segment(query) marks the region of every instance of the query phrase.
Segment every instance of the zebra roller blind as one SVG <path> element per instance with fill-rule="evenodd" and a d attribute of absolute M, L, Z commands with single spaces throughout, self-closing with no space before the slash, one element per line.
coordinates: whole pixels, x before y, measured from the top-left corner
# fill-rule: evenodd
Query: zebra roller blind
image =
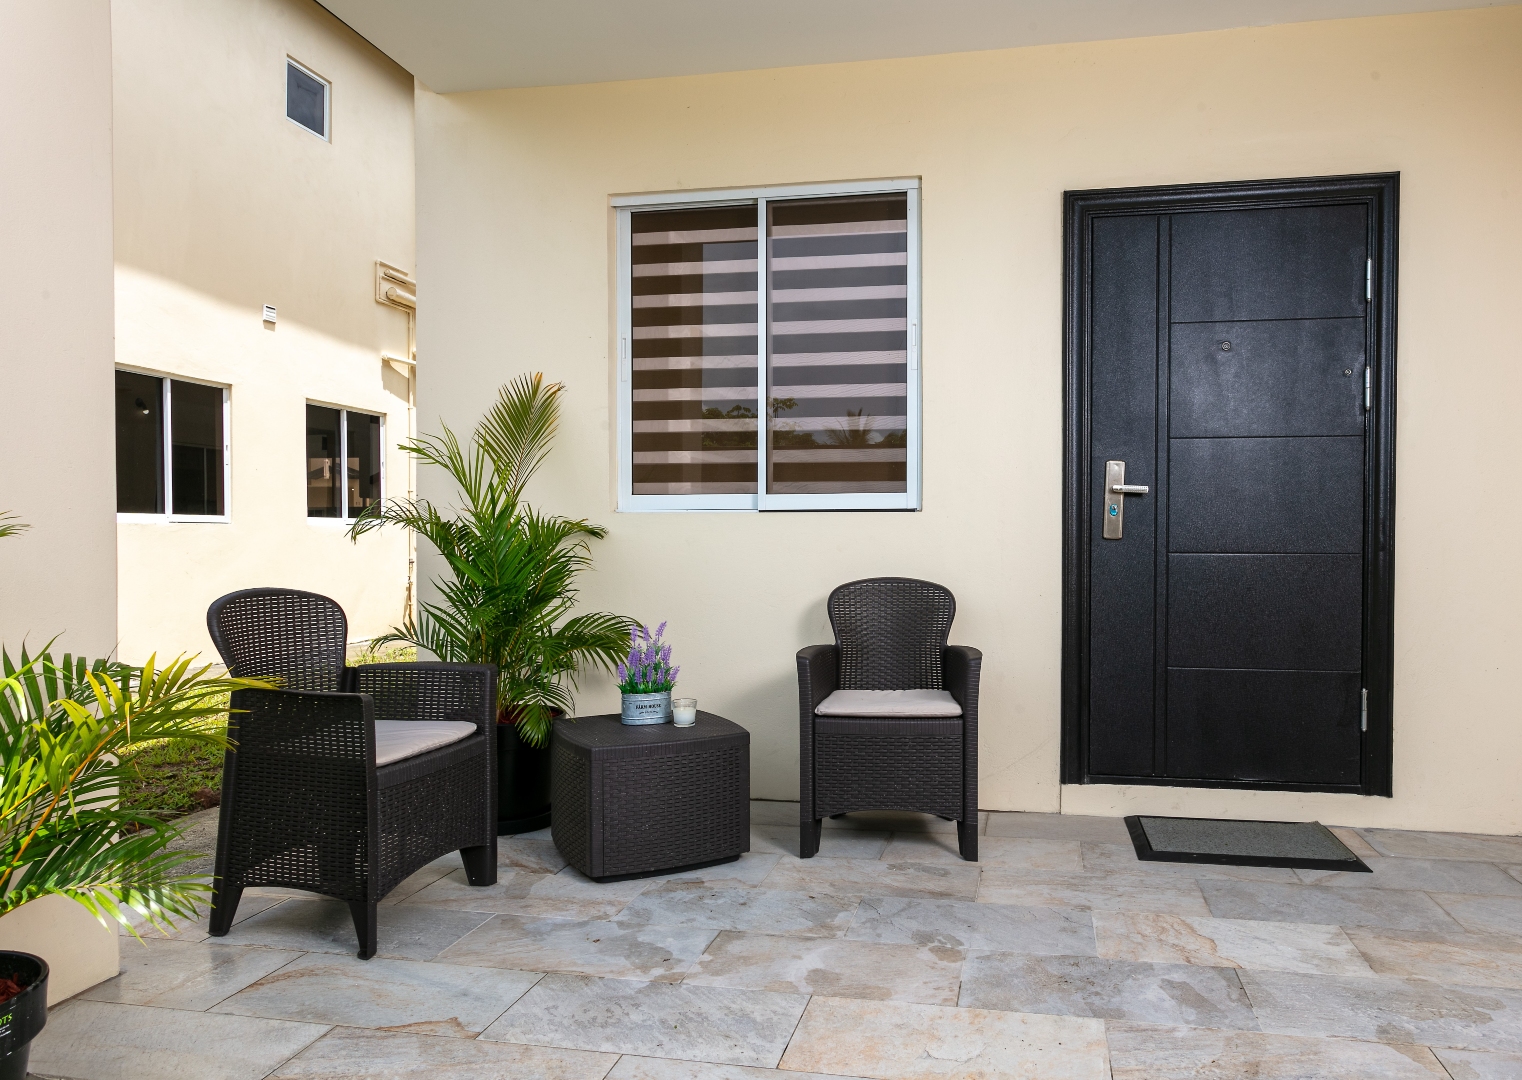
<path fill-rule="evenodd" d="M 914 509 L 918 508 L 917 261 L 917 189 L 911 180 L 878 192 L 861 185 L 766 190 L 744 199 L 718 192 L 683 206 L 631 206 L 621 211 L 620 326 L 621 507 L 628 509 Z"/>
<path fill-rule="evenodd" d="M 846 198 L 772 201 L 768 204 L 769 418 L 768 492 L 788 493 L 906 492 L 907 429 L 907 196 L 900 194 Z"/>
<path fill-rule="evenodd" d="M 758 221 L 755 205 L 691 209 L 633 214 L 631 224 L 632 421 L 633 493 L 673 495 L 751 493 L 757 491 L 758 401 Z"/>

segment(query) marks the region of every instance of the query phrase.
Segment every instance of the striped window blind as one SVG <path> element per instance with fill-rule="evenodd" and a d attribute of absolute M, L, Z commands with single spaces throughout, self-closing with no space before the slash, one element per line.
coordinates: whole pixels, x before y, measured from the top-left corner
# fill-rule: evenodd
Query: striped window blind
<path fill-rule="evenodd" d="M 632 360 L 632 493 L 638 495 L 755 494 L 758 487 L 758 215 L 755 203 L 744 205 L 631 213 L 630 240 Z"/>
<path fill-rule="evenodd" d="M 900 192 L 880 195 L 769 201 L 767 205 L 767 303 L 769 319 L 767 492 L 780 494 L 898 492 L 907 491 L 908 264 L 907 196 Z"/>

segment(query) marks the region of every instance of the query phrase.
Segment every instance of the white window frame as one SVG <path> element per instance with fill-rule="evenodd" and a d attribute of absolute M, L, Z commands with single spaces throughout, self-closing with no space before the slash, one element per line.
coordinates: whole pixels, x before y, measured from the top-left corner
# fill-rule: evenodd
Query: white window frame
<path fill-rule="evenodd" d="M 618 512 L 842 510 L 919 510 L 921 506 L 920 277 L 919 178 L 896 179 L 619 196 L 610 199 L 617 216 L 617 320 Z M 766 488 L 768 443 L 767 384 L 770 356 L 770 334 L 763 313 L 767 288 L 767 204 L 772 201 L 899 192 L 907 193 L 907 435 L 906 492 L 898 493 L 768 494 Z M 758 435 L 757 494 L 667 495 L 635 495 L 632 491 L 632 293 L 631 214 L 636 210 L 673 209 L 745 204 L 755 201 L 758 219 Z"/>
<path fill-rule="evenodd" d="M 320 134 L 289 116 L 289 79 L 285 79 L 285 90 L 286 98 L 283 111 L 288 122 L 311 135 L 329 143 L 332 143 L 332 82 L 292 57 L 287 55 L 287 66 L 295 68 L 302 73 L 322 83 L 324 90 L 323 99 L 324 107 L 323 111 L 324 133 Z"/>
<path fill-rule="evenodd" d="M 305 406 L 310 405 L 337 410 L 339 414 L 339 460 L 343 471 L 340 501 L 341 515 L 337 518 L 326 518 L 307 515 L 306 520 L 317 527 L 342 527 L 346 529 L 357 520 L 357 515 L 351 515 L 349 511 L 347 485 L 348 413 L 353 412 L 378 418 L 380 422 L 380 499 L 384 500 L 387 491 L 386 458 L 387 441 L 386 436 L 387 414 L 381 410 L 373 413 L 363 408 L 351 407 L 316 399 L 305 399 L 303 410 L 303 436 L 305 432 Z"/>
<path fill-rule="evenodd" d="M 114 369 L 161 379 L 162 452 L 163 482 L 165 512 L 161 513 L 116 513 L 118 523 L 232 523 L 232 478 L 230 385 L 214 381 L 129 365 L 116 365 Z M 173 428 L 171 384 L 175 381 L 218 388 L 222 391 L 223 457 L 223 493 L 224 513 L 220 515 L 175 514 L 172 510 L 173 504 Z"/>

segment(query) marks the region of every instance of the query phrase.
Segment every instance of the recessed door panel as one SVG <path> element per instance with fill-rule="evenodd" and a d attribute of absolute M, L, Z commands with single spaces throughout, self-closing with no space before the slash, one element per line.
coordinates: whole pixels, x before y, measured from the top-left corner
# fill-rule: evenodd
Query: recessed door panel
<path fill-rule="evenodd" d="M 1169 767 L 1179 775 L 1219 780 L 1331 785 L 1356 784 L 1359 778 L 1360 722 L 1360 680 L 1357 672 L 1170 669 L 1168 676 L 1169 717 L 1167 739 Z"/>
<path fill-rule="evenodd" d="M 1365 280 L 1368 251 L 1367 210 L 1362 204 L 1186 212 L 1172 216 L 1173 322 L 1282 319 L 1361 318 L 1365 315 Z"/>
<path fill-rule="evenodd" d="M 1364 440 L 1360 437 L 1319 438 L 1171 439 L 1169 547 L 1174 553 L 1361 553 L 1363 540 Z"/>
<path fill-rule="evenodd" d="M 1364 379 L 1366 326 L 1363 319 L 1296 319 L 1271 322 L 1215 322 L 1172 325 L 1170 347 L 1170 436 L 1175 437 L 1307 436 L 1364 435 Z"/>
<path fill-rule="evenodd" d="M 1361 663 L 1362 581 L 1360 555 L 1220 554 L 1174 554 L 1169 557 L 1168 662 L 1169 667 L 1342 670 L 1359 671 Z"/>

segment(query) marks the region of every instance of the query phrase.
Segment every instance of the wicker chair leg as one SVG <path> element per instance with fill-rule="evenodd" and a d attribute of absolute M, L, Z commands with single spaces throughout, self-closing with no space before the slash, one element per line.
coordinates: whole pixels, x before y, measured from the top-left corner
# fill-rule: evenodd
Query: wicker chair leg
<path fill-rule="evenodd" d="M 497 867 L 494 853 L 490 845 L 482 845 L 459 849 L 469 886 L 487 886 L 497 884 Z"/>
<path fill-rule="evenodd" d="M 965 861 L 978 862 L 978 822 L 974 820 L 970 822 L 958 821 L 957 828 L 959 852 Z"/>
<path fill-rule="evenodd" d="M 812 858 L 817 854 L 820 845 L 822 826 L 822 819 L 816 819 L 802 823 L 800 827 L 800 859 Z"/>
<path fill-rule="evenodd" d="M 359 944 L 357 955 L 360 959 L 367 960 L 373 957 L 377 948 L 377 906 L 375 902 L 354 901 L 348 903 L 352 915 Z"/>
<path fill-rule="evenodd" d="M 212 905 L 209 921 L 209 932 L 211 936 L 225 936 L 229 931 L 234 920 L 242 891 L 241 887 L 223 885 L 218 883 L 213 891 Z"/>

